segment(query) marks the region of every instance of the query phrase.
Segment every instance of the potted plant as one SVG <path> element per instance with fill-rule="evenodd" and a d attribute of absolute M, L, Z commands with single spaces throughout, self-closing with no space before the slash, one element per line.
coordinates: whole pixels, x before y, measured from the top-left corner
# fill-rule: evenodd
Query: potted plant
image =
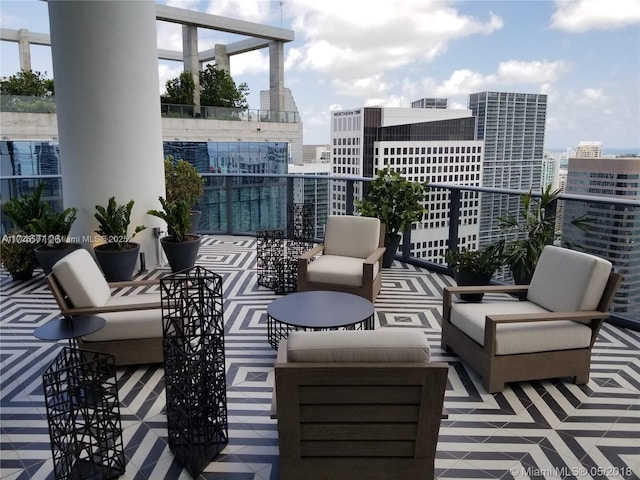
<path fill-rule="evenodd" d="M 31 278 L 36 264 L 33 252 L 33 242 L 31 236 L 19 231 L 13 231 L 2 238 L 0 249 L 0 265 L 12 276 L 13 280 L 18 281 L 27 280 Z"/>
<path fill-rule="evenodd" d="M 128 281 L 132 279 L 140 248 L 140 244 L 130 241 L 134 236 L 145 229 L 144 225 L 136 226 L 131 236 L 128 235 L 131 213 L 134 203 L 133 199 L 126 204 L 118 205 L 114 197 L 110 197 L 107 206 L 96 205 L 96 211 L 94 215 L 100 227 L 95 231 L 105 243 L 94 247 L 94 253 L 107 281 L 111 282 L 120 281 Z"/>
<path fill-rule="evenodd" d="M 163 210 L 151 209 L 147 213 L 162 219 L 167 223 L 167 236 L 160 239 L 162 247 L 173 273 L 183 270 L 193 267 L 195 263 L 200 244 L 200 236 L 189 232 L 191 225 L 190 210 L 190 206 L 188 202 L 184 200 L 174 202 L 170 202 L 162 197 L 158 197 Z"/>
<path fill-rule="evenodd" d="M 204 179 L 193 165 L 182 159 L 175 161 L 173 156 L 169 155 L 164 162 L 166 198 L 167 202 L 174 203 L 182 200 L 186 201 L 190 208 L 191 222 L 190 233 L 196 233 L 198 228 L 202 211 L 193 210 L 204 193 Z"/>
<path fill-rule="evenodd" d="M 493 275 L 498 268 L 503 265 L 504 261 L 501 253 L 496 246 L 489 246 L 482 249 L 476 250 L 460 249 L 462 250 L 448 250 L 445 254 L 445 259 L 449 267 L 453 272 L 453 276 L 459 286 L 476 286 L 489 285 Z M 480 302 L 485 294 L 482 293 L 460 294 L 462 300 L 473 302 Z"/>
<path fill-rule="evenodd" d="M 33 233 L 31 226 L 31 222 L 35 219 L 41 218 L 44 215 L 48 205 L 41 199 L 43 191 L 46 185 L 45 183 L 39 183 L 38 185 L 30 195 L 23 194 L 21 197 L 13 197 L 8 200 L 4 206 L 4 210 L 7 216 L 14 224 L 16 231 L 21 232 L 25 235 L 29 235 Z"/>
<path fill-rule="evenodd" d="M 390 267 L 392 263 L 400 242 L 400 234 L 409 228 L 413 224 L 422 220 L 427 211 L 423 204 L 428 188 L 426 184 L 410 181 L 403 177 L 397 171 L 386 168 L 379 171 L 375 179 L 370 182 L 364 198 L 355 202 L 356 209 L 361 215 L 378 218 L 385 226 L 385 244 L 386 250 L 383 260 L 383 267 Z"/>
<path fill-rule="evenodd" d="M 72 251 L 81 248 L 81 244 L 73 242 L 69 242 L 69 234 L 71 227 L 77 216 L 77 209 L 74 207 L 67 208 L 62 211 L 54 211 L 49 204 L 45 204 L 44 210 L 40 218 L 33 219 L 30 224 L 31 230 L 35 235 L 39 245 L 34 248 L 34 252 L 37 259 L 45 274 L 48 275 L 56 262 Z"/>

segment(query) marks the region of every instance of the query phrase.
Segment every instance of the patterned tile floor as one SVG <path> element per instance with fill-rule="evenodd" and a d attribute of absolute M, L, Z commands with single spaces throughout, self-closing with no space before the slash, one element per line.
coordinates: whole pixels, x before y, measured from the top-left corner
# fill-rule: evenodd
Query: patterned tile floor
<path fill-rule="evenodd" d="M 511 384 L 500 394 L 486 394 L 476 374 L 452 354 L 444 353 L 439 346 L 442 285 L 450 284 L 452 279 L 397 262 L 383 274 L 383 289 L 375 304 L 377 328 L 392 325 L 423 330 L 430 343 L 434 359 L 451 364 L 445 401 L 450 417 L 441 423 L 435 474 L 441 479 L 514 478 L 639 479 L 640 470 L 640 333 L 605 325 L 598 338 L 593 354 L 591 382 L 580 387 L 561 379 Z M 256 284 L 255 259 L 256 244 L 252 237 L 204 237 L 198 263 L 222 275 L 224 280 L 229 429 L 230 443 L 198 478 L 228 480 L 278 480 L 278 447 L 276 422 L 268 417 L 275 354 L 266 340 L 265 312 L 275 293 Z M 60 350 L 60 344 L 41 341 L 31 335 L 34 328 L 57 316 L 56 307 L 41 274 L 24 283 L 12 282 L 7 276 L 1 276 L 0 359 L 1 402 L 0 419 L 0 480 L 53 479 L 47 423 L 43 403 L 42 372 Z M 167 445 L 163 369 L 159 366 L 121 368 L 118 372 L 126 466 L 122 479 L 190 479 L 189 474 L 177 463 Z M 147 275 L 156 278 L 169 270 L 163 267 Z"/>

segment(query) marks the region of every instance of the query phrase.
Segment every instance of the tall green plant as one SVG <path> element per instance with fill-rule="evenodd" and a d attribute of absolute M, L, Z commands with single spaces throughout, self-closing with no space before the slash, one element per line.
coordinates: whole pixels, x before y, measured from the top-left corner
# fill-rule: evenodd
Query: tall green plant
<path fill-rule="evenodd" d="M 99 224 L 99 228 L 95 232 L 99 235 L 103 236 L 106 243 L 113 245 L 118 250 L 123 250 L 133 237 L 138 233 L 144 230 L 147 226 L 141 225 L 136 226 L 132 235 L 128 237 L 128 231 L 130 223 L 130 217 L 134 202 L 133 198 L 126 204 L 118 205 L 114 196 L 109 199 L 106 208 L 100 205 L 95 205 L 96 211 L 94 215 Z"/>
<path fill-rule="evenodd" d="M 174 203 L 183 200 L 187 202 L 190 208 L 194 207 L 204 192 L 204 180 L 193 165 L 182 159 L 175 161 L 173 156 L 169 155 L 164 162 L 165 179 L 166 199 L 168 203 Z"/>
<path fill-rule="evenodd" d="M 380 169 L 375 179 L 370 182 L 364 199 L 356 201 L 355 206 L 357 211 L 365 216 L 378 218 L 386 227 L 385 234 L 387 239 L 393 238 L 410 227 L 414 223 L 422 221 L 427 211 L 423 204 L 428 187 L 425 183 L 413 182 L 406 179 L 398 172 L 389 168 Z"/>
<path fill-rule="evenodd" d="M 181 242 L 187 239 L 189 230 L 191 226 L 190 207 L 188 203 L 184 200 L 174 202 L 170 202 L 162 197 L 158 197 L 163 210 L 151 209 L 147 213 L 162 219 L 166 222 L 168 231 L 168 237 L 175 242 Z"/>
<path fill-rule="evenodd" d="M 548 213 L 549 208 L 557 201 L 561 193 L 560 189 L 552 189 L 551 184 L 541 189 L 540 197 L 534 197 L 531 190 L 520 196 L 521 206 L 518 216 L 510 213 L 499 218 L 500 226 L 504 233 L 515 234 L 519 237 L 510 241 L 502 240 L 495 246 L 503 251 L 505 261 L 517 283 L 528 283 L 534 271 L 541 253 L 545 246 L 554 243 L 556 216 Z M 583 216 L 571 221 L 571 224 L 583 230 L 589 230 L 593 220 Z"/>
<path fill-rule="evenodd" d="M 34 234 L 31 223 L 36 219 L 44 217 L 49 207 L 49 205 L 41 199 L 43 191 L 45 187 L 45 183 L 40 183 L 31 194 L 24 194 L 20 197 L 11 197 L 5 204 L 4 209 L 7 216 L 14 224 L 17 229 L 27 234 Z"/>

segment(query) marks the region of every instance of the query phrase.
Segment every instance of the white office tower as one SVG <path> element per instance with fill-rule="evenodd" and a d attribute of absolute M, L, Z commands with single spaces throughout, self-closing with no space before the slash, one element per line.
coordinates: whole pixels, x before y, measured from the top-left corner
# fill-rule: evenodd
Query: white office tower
<path fill-rule="evenodd" d="M 299 175 L 305 175 L 305 179 L 296 179 L 293 183 L 293 203 L 309 203 L 315 206 L 313 214 L 314 220 L 313 224 L 317 227 L 313 234 L 317 238 L 322 238 L 324 235 L 324 228 L 329 210 L 330 182 L 329 177 L 331 173 L 331 165 L 328 160 L 322 161 L 323 160 L 306 162 L 303 164 L 289 164 L 289 173 Z M 305 151 L 312 150 L 321 155 L 322 148 L 309 149 L 305 145 Z M 326 147 L 324 146 L 312 146 L 315 147 Z"/>
<path fill-rule="evenodd" d="M 564 217 L 562 241 L 572 243 L 578 248 L 607 259 L 613 263 L 615 270 L 623 276 L 622 284 L 614 300 L 612 307 L 613 312 L 637 318 L 640 312 L 640 209 L 622 205 L 603 204 L 592 202 L 566 201 L 564 208 Z M 640 200 L 640 159 L 631 157 L 625 158 L 569 158 L 566 193 L 587 196 L 612 197 L 625 200 Z M 570 220 L 583 216 L 597 220 L 597 227 L 586 232 L 569 225 Z"/>
<path fill-rule="evenodd" d="M 547 96 L 538 94 L 495 92 L 482 92 L 469 95 L 469 107 L 476 118 L 477 140 L 484 140 L 483 186 L 526 191 L 531 190 L 540 191 L 547 102 Z M 518 195 L 483 194 L 481 199 L 480 238 L 481 245 L 487 245 L 503 237 L 500 231 L 498 218 L 509 212 L 517 214 L 519 203 Z"/>
<path fill-rule="evenodd" d="M 298 127 L 297 138 L 286 139 L 290 146 L 290 156 L 289 163 L 303 163 L 303 124 L 301 119 L 294 99 L 290 89 L 288 88 L 284 88 L 284 102 L 285 114 L 288 118 L 294 115 L 298 117 Z M 267 111 L 271 110 L 270 105 L 270 93 L 267 89 L 260 91 L 260 111 Z"/>
<path fill-rule="evenodd" d="M 544 156 L 546 157 L 542 160 L 541 181 L 541 185 L 545 186 L 550 184 L 554 190 L 559 188 L 559 159 L 548 156 Z"/>
<path fill-rule="evenodd" d="M 356 109 L 332 112 L 331 131 L 332 175 L 374 177 L 379 169 L 389 167 L 398 171 L 410 181 L 480 186 L 483 142 L 474 140 L 475 122 L 469 109 L 361 107 Z M 411 251 L 413 256 L 443 265 L 443 256 L 448 247 L 449 217 L 449 189 L 431 188 L 424 205 L 429 211 L 423 223 L 415 226 L 411 238 Z M 459 230 L 459 245 L 476 249 L 478 240 L 479 203 L 477 193 L 463 193 Z M 331 194 L 331 212 L 338 214 L 344 213 L 346 209 L 346 182 L 333 180 Z M 362 198 L 360 189 L 357 183 L 355 189 L 355 198 Z"/>
<path fill-rule="evenodd" d="M 601 158 L 603 151 L 603 143 L 599 141 L 580 141 L 575 156 L 577 158 Z"/>

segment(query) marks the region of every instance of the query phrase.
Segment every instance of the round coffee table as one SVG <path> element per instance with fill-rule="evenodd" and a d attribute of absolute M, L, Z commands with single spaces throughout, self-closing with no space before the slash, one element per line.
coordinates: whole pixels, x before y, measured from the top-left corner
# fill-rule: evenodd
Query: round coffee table
<path fill-rule="evenodd" d="M 373 303 L 362 297 L 352 294 L 330 291 L 311 291 L 294 293 L 274 300 L 267 308 L 267 319 L 268 339 L 271 346 L 277 350 L 280 339 L 287 337 L 290 331 L 299 330 L 305 331 L 334 330 L 342 329 L 347 330 L 372 330 L 374 326 L 374 307 Z"/>

